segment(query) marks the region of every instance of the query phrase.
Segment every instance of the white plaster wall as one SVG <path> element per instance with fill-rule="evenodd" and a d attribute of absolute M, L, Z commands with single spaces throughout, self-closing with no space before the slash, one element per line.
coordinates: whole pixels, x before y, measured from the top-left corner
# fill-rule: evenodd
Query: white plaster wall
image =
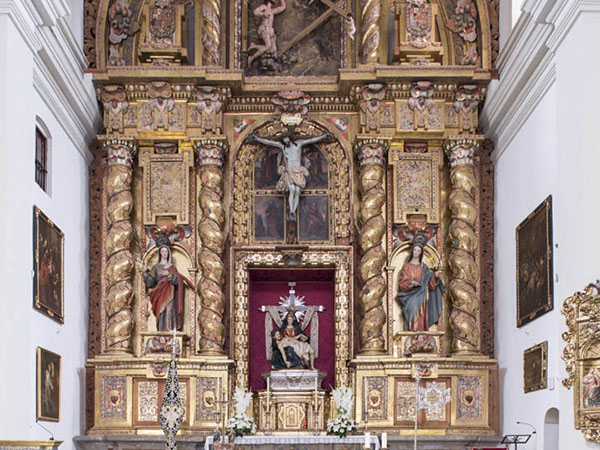
<path fill-rule="evenodd" d="M 557 65 L 558 117 L 559 121 L 558 136 L 559 155 L 558 160 L 559 173 L 557 201 L 557 214 L 555 220 L 556 234 L 559 245 L 555 268 L 559 278 L 556 288 L 555 300 L 558 306 L 568 297 L 581 290 L 590 282 L 600 278 L 600 237 L 597 231 L 600 224 L 600 210 L 594 207 L 600 191 L 600 178 L 597 170 L 600 165 L 600 152 L 598 146 L 598 132 L 600 125 L 600 91 L 597 84 L 597 75 L 600 70 L 600 60 L 589 56 L 594 40 L 600 38 L 600 12 L 581 14 L 557 49 L 556 57 Z M 560 448 L 600 448 L 600 444 L 586 442 L 579 431 L 573 431 L 572 391 L 561 390 Z M 560 332 L 565 329 L 564 320 L 560 321 Z M 566 374 L 561 363 L 561 374 Z"/>
<path fill-rule="evenodd" d="M 592 55 L 594 43 L 600 36 L 600 3 L 571 0 L 556 2 L 542 0 L 536 3 L 525 1 L 524 11 L 499 60 L 500 81 L 493 83 L 482 115 L 487 134 L 496 140 L 495 167 L 495 304 L 496 350 L 500 368 L 500 430 L 502 434 L 530 433 L 531 429 L 517 421 L 531 423 L 538 431 L 537 439 L 519 448 L 526 450 L 546 448 L 543 441 L 544 418 L 548 408 L 555 407 L 560 411 L 558 437 L 559 449 L 599 449 L 600 444 L 587 442 L 580 431 L 573 427 L 573 393 L 562 386 L 561 381 L 567 376 L 560 358 L 564 345 L 560 335 L 566 330 L 564 318 L 560 312 L 563 301 L 588 283 L 600 277 L 600 237 L 597 232 L 600 221 L 600 210 L 594 207 L 600 188 L 598 138 L 600 126 L 600 91 L 596 82 L 600 67 L 600 61 Z M 516 328 L 515 228 L 549 194 L 553 194 L 554 280 L 554 310 L 520 328 Z M 546 340 L 549 346 L 549 389 L 523 394 L 523 350 Z"/>
<path fill-rule="evenodd" d="M 62 42 L 55 31 L 58 25 L 46 26 L 37 14 L 33 2 L 0 0 L 0 287 L 0 300 L 3 310 L 0 320 L 0 440 L 45 440 L 51 436 L 36 424 L 36 348 L 40 346 L 61 355 L 62 359 L 60 422 L 40 422 L 58 439 L 66 442 L 60 448 L 73 449 L 72 437 L 84 433 L 84 383 L 83 370 L 87 353 L 88 293 L 88 165 L 91 160 L 87 144 L 94 133 L 98 118 L 86 112 L 96 109 L 91 83 L 85 79 L 81 71 L 67 65 L 78 66 L 81 55 L 69 55 L 69 47 Z M 61 325 L 33 307 L 33 208 L 35 204 L 65 233 L 64 278 L 65 324 Z M 49 195 L 35 183 L 35 138 L 36 116 L 42 119 L 50 134 L 50 156 Z M 48 55 L 65 60 L 48 60 Z"/>
<path fill-rule="evenodd" d="M 495 314 L 496 340 L 495 345 L 500 373 L 500 425 L 503 434 L 529 434 L 532 429 L 515 423 L 521 421 L 530 423 L 542 434 L 545 413 L 550 407 L 557 406 L 556 390 L 537 391 L 525 394 L 523 390 L 523 350 L 547 340 L 551 349 L 557 350 L 560 346 L 558 333 L 546 333 L 550 330 L 556 330 L 561 315 L 557 309 L 520 328 L 516 329 L 516 253 L 515 230 L 519 223 L 549 195 L 556 196 L 557 164 L 556 106 L 556 88 L 551 87 L 532 114 L 495 164 Z M 549 357 L 550 376 L 556 376 L 558 351 L 551 351 Z M 525 450 L 536 448 L 532 439 L 529 444 L 520 447 Z"/>

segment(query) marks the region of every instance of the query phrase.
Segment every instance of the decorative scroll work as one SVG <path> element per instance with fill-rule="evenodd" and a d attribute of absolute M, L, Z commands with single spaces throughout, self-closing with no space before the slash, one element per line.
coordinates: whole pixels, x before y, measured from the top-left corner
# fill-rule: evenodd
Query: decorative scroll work
<path fill-rule="evenodd" d="M 567 388 L 573 388 L 575 428 L 581 430 L 587 440 L 600 442 L 600 416 L 598 412 L 600 405 L 600 282 L 591 283 L 581 292 L 577 292 L 572 296 L 566 299 L 562 308 L 562 313 L 565 317 L 568 330 L 561 335 L 566 344 L 561 358 L 565 361 L 568 377 L 561 382 Z"/>
<path fill-rule="evenodd" d="M 201 276 L 197 288 L 197 292 L 201 300 L 201 308 L 198 318 L 200 333 L 199 352 L 205 355 L 219 355 L 224 353 L 225 331 L 223 316 L 225 308 L 225 295 L 223 291 L 225 280 L 225 266 L 222 259 L 225 243 L 224 225 L 225 221 L 225 212 L 223 206 L 223 167 L 226 144 L 223 140 L 213 139 L 206 139 L 195 142 L 195 149 L 200 169 L 201 186 L 199 196 L 199 205 L 203 214 L 198 226 L 202 245 L 198 253 L 198 260 L 201 271 Z"/>
<path fill-rule="evenodd" d="M 361 256 L 358 271 L 358 277 L 361 288 L 359 296 L 359 305 L 360 323 L 359 327 L 360 345 L 359 352 L 365 354 L 384 352 L 385 342 L 383 331 L 386 320 L 386 314 L 383 306 L 387 285 L 383 272 L 386 260 L 386 255 L 382 244 L 384 240 L 386 229 L 386 225 L 383 213 L 386 200 L 385 185 L 385 155 L 388 143 L 374 139 L 365 139 L 357 142 L 356 149 L 360 165 L 359 188 L 361 194 L 359 247 Z"/>
<path fill-rule="evenodd" d="M 132 280 L 134 264 L 130 247 L 133 235 L 133 230 L 130 217 L 133 206 L 133 200 L 131 190 L 133 160 L 137 151 L 137 147 L 132 141 L 123 139 L 116 139 L 105 141 L 104 146 L 108 162 L 108 168 L 105 186 L 107 193 L 107 204 L 106 208 L 108 227 L 105 240 L 105 262 L 106 288 L 104 305 L 105 317 L 105 351 L 109 352 L 120 351 L 132 351 L 132 335 L 134 324 L 132 311 L 133 291 Z"/>
<path fill-rule="evenodd" d="M 479 141 L 475 139 L 457 139 L 446 142 L 445 147 L 450 165 L 450 175 L 452 190 L 449 196 L 449 205 L 452 215 L 448 236 L 448 243 L 450 247 L 449 262 L 449 267 L 451 275 L 448 287 L 449 297 L 452 307 L 450 318 L 450 323 L 453 333 L 452 349 L 454 353 L 473 352 L 478 353 L 480 349 L 479 315 L 480 311 L 477 286 L 479 281 L 479 267 L 475 258 L 478 246 L 478 239 L 476 231 L 477 223 L 477 207 L 475 201 L 475 193 L 477 189 L 477 181 L 474 170 L 474 158 Z"/>

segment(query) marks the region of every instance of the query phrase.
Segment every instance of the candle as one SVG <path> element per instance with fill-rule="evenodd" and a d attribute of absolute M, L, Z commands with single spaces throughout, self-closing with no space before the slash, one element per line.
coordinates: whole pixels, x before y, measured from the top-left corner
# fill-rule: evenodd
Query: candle
<path fill-rule="evenodd" d="M 381 436 L 382 442 L 382 448 L 385 449 L 388 447 L 387 442 L 387 432 L 383 432 Z"/>
<path fill-rule="evenodd" d="M 177 343 L 176 334 L 176 328 L 173 329 L 172 347 L 172 352 L 174 356 L 176 353 L 176 341 Z"/>
<path fill-rule="evenodd" d="M 363 408 L 364 414 L 366 417 L 367 411 L 367 382 L 366 378 L 367 377 L 363 378 L 363 385 L 364 397 Z"/>
<path fill-rule="evenodd" d="M 393 346 L 393 357 L 396 358 L 398 357 L 398 347 L 395 343 Z"/>
<path fill-rule="evenodd" d="M 270 376 L 268 376 L 267 379 L 267 411 L 271 410 L 270 409 Z"/>
<path fill-rule="evenodd" d="M 315 379 L 315 404 L 314 408 L 316 412 L 317 409 L 318 393 L 318 374 L 317 377 Z"/>
<path fill-rule="evenodd" d="M 364 435 L 364 447 L 366 448 L 370 448 L 370 432 L 366 431 Z"/>

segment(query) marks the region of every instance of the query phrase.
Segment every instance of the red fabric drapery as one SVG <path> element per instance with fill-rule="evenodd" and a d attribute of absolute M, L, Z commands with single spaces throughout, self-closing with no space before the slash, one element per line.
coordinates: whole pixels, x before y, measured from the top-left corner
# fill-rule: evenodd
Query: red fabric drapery
<path fill-rule="evenodd" d="M 330 386 L 335 387 L 335 341 L 334 291 L 333 270 L 261 270 L 251 271 L 249 285 L 249 382 L 251 390 L 266 390 L 266 383 L 260 373 L 270 371 L 270 363 L 266 360 L 265 349 L 265 333 L 264 326 L 266 313 L 260 312 L 259 308 L 264 305 L 278 305 L 281 297 L 287 296 L 289 292 L 288 282 L 296 281 L 296 296 L 304 296 L 307 305 L 320 305 L 325 306 L 326 310 L 319 314 L 319 358 L 315 360 L 315 368 L 327 372 L 321 387 L 329 390 Z M 312 324 L 304 331 L 309 337 Z"/>

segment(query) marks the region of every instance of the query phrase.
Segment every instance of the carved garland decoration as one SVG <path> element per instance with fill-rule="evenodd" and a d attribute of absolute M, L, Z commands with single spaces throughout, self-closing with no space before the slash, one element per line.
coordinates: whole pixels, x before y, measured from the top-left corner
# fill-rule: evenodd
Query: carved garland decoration
<path fill-rule="evenodd" d="M 252 178 L 252 173 L 255 155 L 255 146 L 243 143 L 235 160 L 233 171 L 233 212 L 232 217 L 233 245 L 249 245 L 253 220 L 251 213 L 251 199 L 252 187 L 249 182 Z M 338 140 L 329 144 L 318 144 L 319 148 L 328 160 L 332 174 L 332 205 L 337 205 L 331 212 L 334 216 L 334 235 L 336 240 L 350 237 L 350 195 L 352 191 L 350 177 L 350 167 L 346 153 Z M 316 122 L 305 120 L 296 128 L 296 132 L 305 134 L 310 137 L 332 132 Z M 280 122 L 267 122 L 255 129 L 253 133 L 260 134 L 261 129 L 269 126 L 269 134 L 277 136 L 284 130 Z"/>
<path fill-rule="evenodd" d="M 567 388 L 573 388 L 575 428 L 581 430 L 587 440 L 600 442 L 600 415 L 598 411 L 600 403 L 597 399 L 599 390 L 600 374 L 600 294 L 599 289 L 600 285 L 598 281 L 589 285 L 582 292 L 577 292 L 572 296 L 566 299 L 562 308 L 562 313 L 565 317 L 568 330 L 561 335 L 566 344 L 561 358 L 565 361 L 568 377 L 561 382 Z"/>
<path fill-rule="evenodd" d="M 294 267 L 335 267 L 335 346 L 336 350 L 335 361 L 335 380 L 337 386 L 348 386 L 350 382 L 349 368 L 346 363 L 350 358 L 350 318 L 351 314 L 352 282 L 351 277 L 352 263 L 351 248 L 342 249 L 338 248 L 331 251 L 307 251 L 302 253 L 298 262 Z M 286 267 L 288 259 L 284 252 L 264 251 L 238 251 L 234 257 L 232 320 L 233 324 L 233 358 L 236 362 L 235 375 L 235 385 L 248 388 L 248 338 L 249 334 L 248 323 L 248 284 L 249 278 L 248 271 L 250 267 L 268 268 L 273 267 Z"/>

